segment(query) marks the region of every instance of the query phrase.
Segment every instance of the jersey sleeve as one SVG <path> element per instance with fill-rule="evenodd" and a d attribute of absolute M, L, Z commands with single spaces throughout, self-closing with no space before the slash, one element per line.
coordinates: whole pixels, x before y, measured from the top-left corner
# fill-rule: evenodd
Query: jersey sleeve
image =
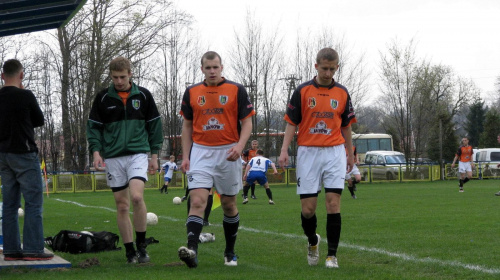
<path fill-rule="evenodd" d="M 300 88 L 297 88 L 292 95 L 288 104 L 287 107 L 284 119 L 291 124 L 296 126 L 300 123 L 302 119 L 301 110 L 301 99 Z"/>
<path fill-rule="evenodd" d="M 193 120 L 193 110 L 190 104 L 190 97 L 189 88 L 187 88 L 183 96 L 180 113 L 185 119 L 189 120 Z"/>
<path fill-rule="evenodd" d="M 355 117 L 355 114 L 353 106 L 351 100 L 350 96 L 346 91 L 347 96 L 346 105 L 344 109 L 344 111 L 341 116 L 342 116 L 342 122 L 341 126 L 343 127 L 346 127 L 353 123 L 356 123 L 357 121 Z"/>
<path fill-rule="evenodd" d="M 244 86 L 240 85 L 238 85 L 238 120 L 242 120 L 250 116 L 255 115 L 255 112 L 249 96 L 248 95 L 246 90 Z"/>

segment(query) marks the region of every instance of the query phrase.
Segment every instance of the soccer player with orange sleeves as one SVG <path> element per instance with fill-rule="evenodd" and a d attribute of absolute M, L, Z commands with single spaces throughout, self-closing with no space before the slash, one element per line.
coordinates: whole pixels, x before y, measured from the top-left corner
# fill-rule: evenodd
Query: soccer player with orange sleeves
<path fill-rule="evenodd" d="M 466 136 L 461 140 L 462 144 L 459 148 L 454 158 L 453 162 L 451 166 L 453 168 L 455 167 L 455 163 L 459 158 L 459 163 L 458 170 L 460 174 L 459 183 L 459 192 L 463 192 L 463 185 L 469 181 L 472 176 L 472 168 L 474 168 L 473 156 L 473 147 L 468 144 L 469 140 Z"/>
<path fill-rule="evenodd" d="M 221 74 L 223 67 L 220 55 L 210 50 L 201 57 L 201 70 L 205 77 L 204 81 L 187 88 L 183 97 L 180 114 L 184 117 L 181 136 L 183 161 L 180 169 L 187 174 L 190 201 L 191 205 L 186 224 L 187 230 L 187 247 L 181 246 L 178 250 L 178 256 L 190 269 L 198 266 L 198 247 L 199 237 L 203 227 L 203 217 L 210 189 L 214 186 L 220 195 L 221 205 L 224 213 L 223 226 L 226 243 L 224 254 L 224 264 L 228 266 L 237 266 L 237 257 L 234 250 L 239 224 L 239 214 L 236 203 L 236 196 L 242 188 L 242 181 L 241 154 L 250 136 L 252 128 L 252 117 L 255 113 L 245 88 L 240 84 L 225 79 Z"/>
<path fill-rule="evenodd" d="M 347 173 L 352 169 L 354 162 L 351 134 L 351 124 L 356 122 L 355 115 L 347 89 L 334 80 L 333 76 L 339 67 L 339 57 L 337 52 L 330 48 L 324 48 L 317 53 L 315 68 L 318 74 L 313 79 L 300 85 L 294 92 L 289 102 L 284 119 L 287 123 L 279 161 L 280 166 L 288 166 L 288 149 L 298 125 L 297 150 L 297 192 L 300 196 L 302 210 L 301 214 L 302 228 L 308 239 L 308 253 L 307 257 L 309 265 L 317 265 L 319 260 L 319 253 L 320 235 L 316 233 L 317 224 L 316 211 L 318 196 L 323 186 L 325 191 L 327 218 L 326 230 L 328 242 L 328 251 L 325 263 L 327 268 L 337 268 L 338 264 L 336 256 L 341 230 L 340 199 L 344 186 L 347 165 Z"/>

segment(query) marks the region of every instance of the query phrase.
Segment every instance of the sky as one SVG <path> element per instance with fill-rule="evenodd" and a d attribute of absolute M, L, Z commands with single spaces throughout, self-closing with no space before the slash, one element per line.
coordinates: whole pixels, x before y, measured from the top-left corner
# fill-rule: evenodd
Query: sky
<path fill-rule="evenodd" d="M 404 47 L 413 39 L 416 43 L 416 53 L 418 57 L 429 60 L 433 63 L 449 66 L 461 77 L 473 80 L 481 91 L 483 99 L 489 102 L 496 98 L 495 83 L 500 74 L 500 0 L 316 0 L 217 0 L 213 1 L 199 0 L 173 0 L 175 5 L 193 16 L 195 20 L 194 28 L 198 31 L 203 42 L 212 49 L 220 53 L 223 58 L 226 51 L 227 42 L 234 43 L 234 32 L 242 29 L 248 11 L 254 14 L 255 18 L 264 28 L 272 30 L 278 28 L 283 33 L 294 37 L 298 30 L 313 30 L 325 27 L 331 28 L 337 34 L 343 34 L 355 54 L 364 54 L 367 66 L 372 73 L 378 72 L 380 60 L 380 52 L 384 52 L 391 41 L 396 40 Z M 371 85 L 376 87 L 376 75 L 371 75 Z"/>

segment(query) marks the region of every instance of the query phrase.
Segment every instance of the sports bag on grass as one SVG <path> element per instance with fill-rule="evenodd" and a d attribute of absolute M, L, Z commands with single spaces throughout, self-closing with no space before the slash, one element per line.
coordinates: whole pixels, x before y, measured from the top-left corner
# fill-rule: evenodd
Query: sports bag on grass
<path fill-rule="evenodd" d="M 45 239 L 45 243 L 51 247 L 54 251 L 67 252 L 74 254 L 106 251 L 121 250 L 121 247 L 117 247 L 119 240 L 119 235 L 105 231 L 97 232 L 62 230 L 53 237 L 49 237 Z"/>

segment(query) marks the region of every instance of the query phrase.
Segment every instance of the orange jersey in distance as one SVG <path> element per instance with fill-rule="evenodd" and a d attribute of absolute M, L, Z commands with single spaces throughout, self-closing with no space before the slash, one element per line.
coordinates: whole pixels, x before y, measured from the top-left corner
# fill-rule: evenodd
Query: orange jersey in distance
<path fill-rule="evenodd" d="M 239 134 L 241 129 L 239 121 L 251 116 L 256 115 L 245 88 L 241 85 L 225 79 L 216 86 L 208 86 L 205 82 L 199 83 L 187 88 L 183 97 L 180 114 L 187 120 L 193 121 L 193 130 L 192 139 L 195 143 L 208 146 L 217 146 L 239 142 Z"/>
<path fill-rule="evenodd" d="M 243 154 L 244 160 L 248 163 L 252 158 L 256 156 L 257 150 L 251 149 L 249 149 L 243 152 Z"/>
<path fill-rule="evenodd" d="M 346 88 L 332 80 L 331 86 L 320 86 L 316 83 L 314 79 L 300 85 L 294 92 L 290 100 L 284 119 L 292 125 L 299 126 L 297 142 L 299 146 L 312 146 L 323 147 L 339 145 L 345 143 L 340 127 L 347 127 L 353 123 L 357 122 L 350 98 Z"/>
<path fill-rule="evenodd" d="M 472 146 L 468 145 L 470 146 L 460 146 L 456 154 L 458 157 L 459 155 L 459 161 L 464 162 L 470 162 L 472 158 L 473 152 Z"/>

